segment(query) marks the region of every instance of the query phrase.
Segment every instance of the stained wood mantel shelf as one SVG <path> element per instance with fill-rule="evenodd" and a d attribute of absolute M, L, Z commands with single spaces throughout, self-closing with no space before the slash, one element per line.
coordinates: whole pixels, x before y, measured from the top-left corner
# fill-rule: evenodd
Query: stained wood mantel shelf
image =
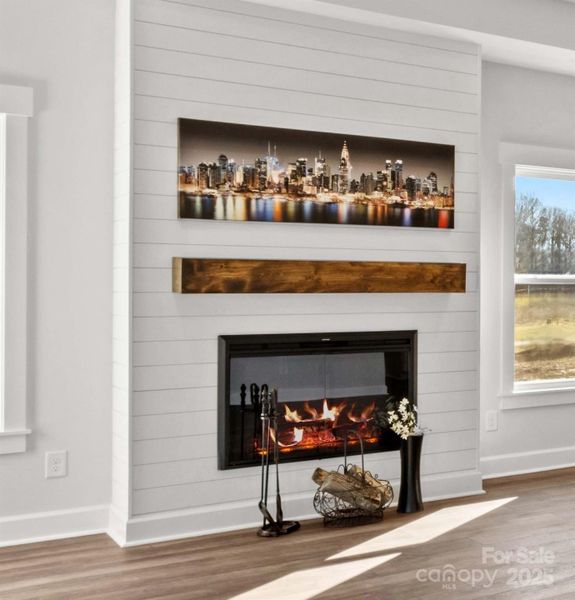
<path fill-rule="evenodd" d="M 188 294 L 215 293 L 464 293 L 466 289 L 466 265 L 462 263 L 380 262 L 282 260 L 261 260 L 182 258 L 174 257 L 172 266 L 173 282 L 173 292 Z"/>

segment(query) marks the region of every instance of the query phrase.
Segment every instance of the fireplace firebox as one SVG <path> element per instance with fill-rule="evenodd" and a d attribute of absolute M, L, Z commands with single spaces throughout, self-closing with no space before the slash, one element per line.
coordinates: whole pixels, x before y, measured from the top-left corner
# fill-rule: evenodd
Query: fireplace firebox
<path fill-rule="evenodd" d="M 325 333 L 317 334 L 228 335 L 219 337 L 218 386 L 218 464 L 220 469 L 240 468 L 260 464 L 263 445 L 261 440 L 260 401 L 262 390 L 276 388 L 278 392 L 278 428 L 271 434 L 279 446 L 282 462 L 327 458 L 342 455 L 344 438 L 352 428 L 362 436 L 365 453 L 398 450 L 401 441 L 385 424 L 385 413 L 393 403 L 405 397 L 416 403 L 416 389 L 417 331 L 387 331 L 380 332 Z M 359 443 L 350 439 L 347 448 L 350 454 L 359 452 Z"/>

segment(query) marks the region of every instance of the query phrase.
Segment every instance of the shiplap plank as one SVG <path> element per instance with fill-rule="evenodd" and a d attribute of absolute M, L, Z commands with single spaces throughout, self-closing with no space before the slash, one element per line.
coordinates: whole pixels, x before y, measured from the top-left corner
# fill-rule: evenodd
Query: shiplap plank
<path fill-rule="evenodd" d="M 233 485 L 234 497 L 237 501 L 254 499 L 254 519 L 257 514 L 257 501 L 259 486 L 259 474 L 249 475 L 245 474 L 233 479 L 223 478 L 216 480 L 179 485 L 165 486 L 134 491 L 133 498 L 134 514 L 144 514 L 164 510 L 175 510 L 219 503 L 220 499 L 229 496 L 230 485 Z M 472 469 L 475 465 L 476 457 L 476 449 L 424 455 L 422 459 L 422 472 L 424 476 L 448 472 Z M 299 471 L 289 471 L 285 468 L 282 477 L 282 489 L 289 489 L 292 494 L 309 492 L 311 500 L 316 487 L 310 478 L 311 466 L 304 472 L 305 476 Z M 386 465 L 385 473 L 380 470 L 380 475 L 393 479 L 397 479 L 399 472 L 397 457 L 394 463 L 390 460 Z M 370 461 L 366 461 L 366 468 L 370 466 Z"/>
<path fill-rule="evenodd" d="M 470 391 L 478 390 L 478 374 L 477 370 L 469 371 L 442 373 L 418 373 L 418 387 L 428 392 Z M 476 367 L 476 364 L 472 366 Z"/>
<path fill-rule="evenodd" d="M 172 437 L 165 439 L 135 440 L 132 446 L 133 450 L 133 466 L 151 464 L 196 458 L 216 456 L 217 450 L 217 445 L 216 434 L 212 433 L 204 433 L 193 437 L 188 436 Z"/>
<path fill-rule="evenodd" d="M 420 127 L 401 125 L 388 121 L 366 119 L 361 112 L 356 111 L 352 116 L 339 116 L 323 113 L 312 107 L 303 112 L 291 110 L 279 110 L 273 105 L 255 107 L 240 103 L 238 98 L 227 94 L 222 98 L 214 98 L 205 100 L 168 98 L 163 95 L 155 96 L 139 94 L 134 98 L 135 131 L 140 125 L 141 121 L 159 121 L 170 123 L 180 118 L 200 119 L 233 123 L 286 128 L 305 131 L 323 131 L 333 133 L 349 134 L 405 140 L 454 145 L 458 147 L 460 151 L 477 153 L 479 146 L 478 133 L 447 129 L 442 129 L 431 124 L 427 127 Z"/>
<path fill-rule="evenodd" d="M 232 97 L 236 106 L 243 106 L 258 110 L 267 110 L 271 107 L 278 112 L 293 112 L 311 115 L 328 116 L 338 119 L 349 119 L 360 113 L 365 121 L 385 123 L 411 128 L 442 130 L 475 135 L 479 116 L 467 113 L 415 107 L 407 105 L 387 103 L 373 99 L 349 95 L 324 94 L 308 92 L 303 81 L 301 89 L 280 88 L 262 83 L 258 85 L 252 85 L 194 77 L 142 71 L 137 71 L 135 75 L 135 93 L 144 96 L 165 98 L 203 103 L 225 101 Z"/>
<path fill-rule="evenodd" d="M 192 50 L 164 50 L 157 47 L 158 41 L 148 41 L 149 46 L 138 46 L 135 50 L 136 69 L 142 72 L 154 72 L 205 80 L 215 79 L 233 84 L 243 84 L 268 88 L 273 85 L 276 90 L 301 90 L 308 94 L 312 93 L 323 96 L 340 96 L 393 105 L 398 105 L 473 115 L 478 115 L 477 97 L 470 94 L 428 87 L 425 94 L 416 93 L 413 84 L 390 83 L 385 77 L 392 78 L 395 74 L 378 71 L 367 73 L 367 65 L 363 65 L 364 75 L 345 76 L 327 71 L 324 64 L 323 69 L 303 68 L 293 57 L 284 64 L 274 64 L 273 59 L 259 61 L 241 59 L 241 48 L 234 47 L 234 56 L 208 55 L 200 40 L 195 35 L 191 40 Z M 347 91 L 342 93 L 342 79 L 347 80 Z M 253 57 L 252 48 L 244 54 Z M 166 36 L 169 40 L 173 45 L 173 37 Z"/>
<path fill-rule="evenodd" d="M 475 410 L 479 404 L 478 394 L 478 390 L 473 390 L 438 392 L 426 392 L 420 389 L 418 393 L 418 410 L 420 415 L 428 413 L 444 413 L 454 411 L 460 411 Z"/>
<path fill-rule="evenodd" d="M 343 226 L 291 223 L 269 223 L 197 220 L 192 219 L 175 221 L 144 219 L 134 219 L 133 234 L 135 243 L 152 243 L 209 245 L 217 241 L 222 246 L 253 246 L 256 241 L 258 246 L 275 248 L 281 246 L 288 248 L 296 247 L 313 248 L 354 248 L 423 251 L 427 252 L 430 263 L 435 252 L 479 252 L 479 237 L 476 218 L 475 230 L 468 232 L 413 228 L 363 226 Z"/>
<path fill-rule="evenodd" d="M 147 390 L 160 390 L 207 386 L 215 386 L 217 382 L 217 365 L 214 363 L 210 364 L 200 363 L 201 364 L 148 366 L 142 367 L 136 367 L 132 370 L 134 379 L 133 384 L 134 391 Z"/>
<path fill-rule="evenodd" d="M 419 353 L 434 352 L 459 351 L 470 351 L 478 348 L 478 331 L 467 331 L 462 333 L 458 332 L 420 332 L 418 335 L 418 349 Z"/>
<path fill-rule="evenodd" d="M 192 412 L 216 410 L 217 402 L 217 387 L 188 388 L 154 391 L 138 391 L 133 393 L 133 415 L 138 416 Z"/>
<path fill-rule="evenodd" d="M 221 334 L 231 335 L 274 332 L 283 333 L 298 331 L 308 332 L 339 331 L 367 331 L 416 329 L 421 332 L 462 332 L 477 331 L 478 319 L 476 312 L 448 313 L 422 313 L 396 313 L 318 314 L 265 315 L 237 315 L 201 317 L 187 317 L 177 316 L 158 318 L 133 318 L 133 331 L 134 341 L 208 339 Z"/>
<path fill-rule="evenodd" d="M 134 489 L 138 490 L 199 482 L 205 475 L 211 471 L 213 477 L 213 467 L 215 460 L 215 455 L 208 457 L 197 457 L 170 462 L 136 465 L 133 472 L 134 481 Z M 474 436 L 469 436 L 469 430 L 435 434 L 430 433 L 425 436 L 425 455 L 464 450 L 473 450 L 475 446 Z M 222 475 L 229 480 L 237 477 L 237 472 L 228 471 Z M 385 476 L 396 475 L 397 467 L 393 468 L 392 472 L 388 465 L 385 472 Z M 381 471 L 381 462 L 369 457 L 375 468 Z M 214 449 L 214 445 L 211 439 L 208 444 L 210 448 Z M 286 467 L 289 473 L 293 463 Z M 296 469 L 301 471 L 301 467 Z"/>
<path fill-rule="evenodd" d="M 164 438 L 183 436 L 202 435 L 210 433 L 216 433 L 217 429 L 217 419 L 215 410 L 201 411 L 189 413 L 157 415 L 133 416 L 133 440 L 142 440 Z"/>
<path fill-rule="evenodd" d="M 465 54 L 477 57 L 478 51 L 477 45 L 469 42 L 428 35 L 424 36 L 414 33 L 386 28 L 381 22 L 372 24 L 360 23 L 335 17 L 323 16 L 318 19 L 302 12 L 292 11 L 289 6 L 282 10 L 276 6 L 270 7 L 261 4 L 242 1 L 231 7 L 229 0 L 159 0 L 168 4 L 179 5 L 189 10 L 201 10 L 214 12 L 219 19 L 231 18 L 234 23 L 241 17 L 268 27 L 275 27 L 279 24 L 286 24 L 289 31 L 293 25 L 298 25 L 311 32 L 319 30 L 329 32 L 328 34 L 351 35 L 358 39 L 389 41 L 415 46 L 423 51 L 438 49 L 448 53 Z M 138 11 L 145 6 L 153 8 L 155 0 L 140 0 L 135 15 L 136 20 L 142 14 Z M 181 16 L 190 15 L 186 11 L 182 11 Z"/>
<path fill-rule="evenodd" d="M 429 294 L 424 307 L 416 294 L 390 294 L 385 296 L 373 294 L 360 294 L 354 295 L 351 303 L 349 295 L 331 294 L 313 295 L 308 299 L 305 295 L 295 294 L 289 296 L 283 295 L 263 296 L 259 294 L 246 294 L 241 297 L 231 299 L 224 295 L 188 298 L 168 292 L 164 293 L 139 293 L 134 296 L 133 315 L 149 317 L 158 316 L 171 316 L 175 313 L 182 316 L 217 315 L 229 314 L 232 309 L 237 315 L 253 312 L 260 314 L 278 314 L 294 312 L 321 313 L 328 311 L 333 313 L 382 312 L 436 312 L 447 311 L 456 312 L 476 310 L 478 299 L 475 293 L 455 294 Z"/>
<path fill-rule="evenodd" d="M 137 342 L 133 344 L 133 362 L 134 366 L 193 364 L 213 363 L 217 361 L 217 338 L 209 339 L 150 341 Z M 462 334 L 457 332 L 437 333 L 430 333 L 420 332 L 418 338 L 419 354 L 422 359 L 426 354 L 457 352 L 473 352 L 476 348 L 476 332 L 466 332 Z M 426 391 L 420 389 L 420 393 Z"/>
<path fill-rule="evenodd" d="M 246 15 L 238 10 L 233 19 L 224 17 L 216 11 L 195 6 L 184 7 L 180 4 L 165 4 L 161 6 L 149 0 L 137 2 L 135 44 L 141 44 L 147 41 L 138 28 L 145 25 L 153 25 L 171 30 L 171 39 L 176 38 L 179 32 L 187 40 L 203 34 L 206 38 L 200 48 L 204 50 L 214 46 L 232 49 L 244 42 L 248 44 L 267 44 L 263 49 L 251 47 L 249 56 L 277 56 L 282 47 L 304 66 L 310 61 L 301 58 L 299 52 L 315 53 L 327 60 L 339 57 L 340 62 L 350 63 L 354 59 L 364 60 L 375 70 L 387 71 L 394 66 L 412 66 L 422 73 L 443 71 L 466 76 L 472 80 L 477 77 L 477 58 L 470 52 L 454 52 L 450 49 L 435 47 L 407 33 L 399 39 L 392 39 L 393 34 L 390 30 L 378 29 L 376 37 L 367 35 L 367 27 L 363 28 L 363 34 L 343 30 L 340 23 L 337 37 L 327 28 L 321 27 L 322 22 L 308 18 L 306 24 L 294 22 L 292 13 L 287 22 L 274 17 L 272 28 L 260 15 Z M 169 39 L 155 40 L 162 49 L 169 43 Z"/>
<path fill-rule="evenodd" d="M 170 268 L 174 256 L 186 256 L 200 258 L 242 258 L 279 259 L 286 256 L 295 259 L 336 260 L 401 261 L 424 262 L 429 260 L 429 250 L 383 248 L 379 249 L 361 247 L 361 240 L 357 245 L 358 247 L 347 248 L 343 245 L 337 248 L 327 248 L 303 246 L 266 246 L 258 244 L 258 240 L 252 240 L 251 245 L 229 246 L 222 243 L 216 243 L 196 245 L 192 239 L 189 244 L 136 243 L 133 249 L 133 265 L 137 268 Z M 468 272 L 478 272 L 479 264 L 479 256 L 478 252 L 432 251 L 434 262 L 466 263 Z M 386 234 L 381 241 L 387 241 Z"/>
<path fill-rule="evenodd" d="M 158 365 L 196 364 L 211 363 L 217 362 L 217 340 L 215 338 L 208 340 L 186 341 L 163 341 L 141 342 L 133 344 L 133 363 L 135 366 Z"/>

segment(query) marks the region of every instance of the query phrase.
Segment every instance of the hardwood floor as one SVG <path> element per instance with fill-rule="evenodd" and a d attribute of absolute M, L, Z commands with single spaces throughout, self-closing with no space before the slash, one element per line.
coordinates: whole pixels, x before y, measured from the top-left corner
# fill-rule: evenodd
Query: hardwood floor
<path fill-rule="evenodd" d="M 302 600 L 307 596 L 290 596 L 285 593 L 292 585 L 315 586 L 336 576 L 345 579 L 347 570 L 365 568 L 364 572 L 312 597 L 321 600 L 393 600 L 481 598 L 521 599 L 575 599 L 575 468 L 487 481 L 487 495 L 426 504 L 425 512 L 414 515 L 399 515 L 391 509 L 382 523 L 349 529 L 325 529 L 320 521 L 305 521 L 300 531 L 280 539 L 260 539 L 250 530 L 122 549 L 104 534 L 0 549 L 0 599 L 5 600 L 103 600 L 132 600 L 164 598 L 172 600 L 226 600 L 270 583 L 267 588 L 241 596 L 241 600 L 279 600 L 295 598 Z M 389 532 L 374 543 L 384 549 L 333 560 L 327 558 Z M 471 520 L 473 504 L 501 500 L 492 510 Z M 445 565 L 451 565 L 456 577 L 453 584 L 435 580 L 446 573 Z M 537 553 L 532 562 L 523 562 L 522 548 Z M 496 564 L 492 558 L 504 559 L 503 551 L 512 551 L 507 562 Z M 420 536 L 437 537 L 408 546 Z M 421 523 L 402 529 L 398 528 L 421 519 Z M 491 552 L 486 563 L 482 561 L 483 552 Z M 385 563 L 383 557 L 401 553 Z M 514 579 L 525 585 L 513 586 Z M 370 565 L 359 561 L 374 559 Z"/>

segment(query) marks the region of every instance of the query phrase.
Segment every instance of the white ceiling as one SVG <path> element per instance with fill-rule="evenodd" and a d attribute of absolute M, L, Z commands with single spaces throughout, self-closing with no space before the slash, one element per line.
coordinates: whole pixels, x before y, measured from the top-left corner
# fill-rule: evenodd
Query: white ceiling
<path fill-rule="evenodd" d="M 283 0 L 248 0 L 258 4 L 293 10 L 327 18 L 332 18 L 473 43 L 482 47 L 482 55 L 485 60 L 568 75 L 575 77 L 575 0 L 558 1 L 554 0 L 437 0 L 433 2 L 426 0 L 363 0 L 292 0 L 288 3 Z"/>

